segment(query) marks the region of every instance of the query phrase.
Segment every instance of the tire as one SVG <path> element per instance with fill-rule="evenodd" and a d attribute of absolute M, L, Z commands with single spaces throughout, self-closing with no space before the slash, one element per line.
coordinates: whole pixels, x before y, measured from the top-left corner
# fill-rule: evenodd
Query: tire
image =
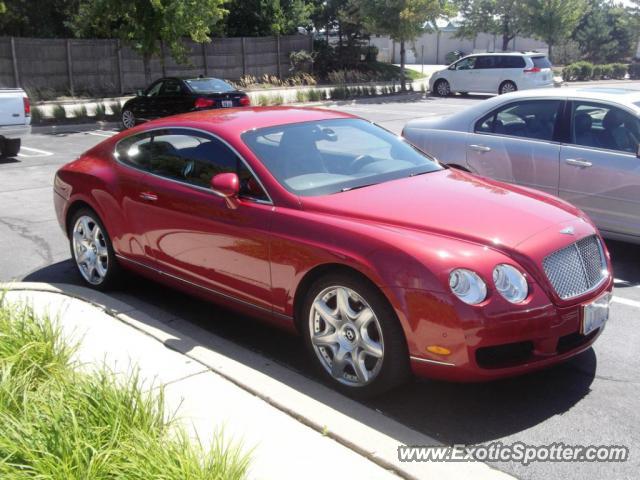
<path fill-rule="evenodd" d="M 122 124 L 125 130 L 126 129 L 127 129 L 135 127 L 136 123 L 137 123 L 135 117 L 134 113 L 130 110 L 125 108 L 122 112 L 121 116 Z"/>
<path fill-rule="evenodd" d="M 450 85 L 448 81 L 443 79 L 439 79 L 435 84 L 434 87 L 434 91 L 438 96 L 442 97 L 446 97 L 450 95 L 451 93 Z"/>
<path fill-rule="evenodd" d="M 308 290 L 302 307 L 299 312 L 299 324 L 303 333 L 306 348 L 321 376 L 336 389 L 352 397 L 365 398 L 377 395 L 396 387 L 406 381 L 410 377 L 409 356 L 405 336 L 395 313 L 381 292 L 367 280 L 355 274 L 336 273 L 324 276 L 314 282 Z M 338 355 L 343 359 L 339 364 L 334 361 Z M 356 313 L 360 315 L 361 325 L 357 324 Z M 341 309 L 338 304 L 345 304 L 349 307 Z"/>
<path fill-rule="evenodd" d="M 112 289 L 116 284 L 121 274 L 121 270 L 116 258 L 111 241 L 105 228 L 98 216 L 93 210 L 86 208 L 81 208 L 71 218 L 68 235 L 72 259 L 75 264 L 82 279 L 91 288 L 102 291 Z M 84 253 L 86 260 L 81 259 Z"/>
<path fill-rule="evenodd" d="M 505 81 L 500 85 L 499 89 L 499 93 L 500 95 L 517 91 L 517 87 L 515 83 L 511 81 Z"/>

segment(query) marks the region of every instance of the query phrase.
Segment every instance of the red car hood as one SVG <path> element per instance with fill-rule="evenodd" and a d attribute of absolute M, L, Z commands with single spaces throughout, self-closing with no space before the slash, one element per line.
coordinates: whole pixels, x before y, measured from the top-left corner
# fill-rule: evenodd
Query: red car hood
<path fill-rule="evenodd" d="M 455 237 L 484 244 L 502 245 L 512 248 L 538 233 L 560 223 L 576 220 L 579 214 L 578 210 L 551 196 L 477 177 L 458 170 L 448 169 L 335 194 L 318 197 L 301 197 L 302 207 L 308 210 Z"/>

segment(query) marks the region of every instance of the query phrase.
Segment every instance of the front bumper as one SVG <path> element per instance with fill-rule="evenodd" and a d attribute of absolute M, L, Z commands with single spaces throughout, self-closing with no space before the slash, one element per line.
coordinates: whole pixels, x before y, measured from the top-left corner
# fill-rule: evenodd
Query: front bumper
<path fill-rule="evenodd" d="M 519 375 L 548 367 L 562 362 L 588 349 L 601 333 L 602 328 L 585 336 L 581 334 L 582 306 L 592 302 L 613 289 L 613 280 L 611 275 L 604 284 L 575 305 L 559 307 L 549 302 L 541 295 L 531 301 L 526 308 L 519 311 L 465 307 L 453 306 L 446 296 L 439 297 L 433 294 L 426 297 L 406 290 L 404 299 L 409 327 L 412 331 L 407 335 L 413 372 L 418 376 L 453 381 L 471 382 L 492 380 Z M 433 345 L 443 347 L 450 351 L 449 355 L 438 355 L 428 352 L 426 348 Z"/>

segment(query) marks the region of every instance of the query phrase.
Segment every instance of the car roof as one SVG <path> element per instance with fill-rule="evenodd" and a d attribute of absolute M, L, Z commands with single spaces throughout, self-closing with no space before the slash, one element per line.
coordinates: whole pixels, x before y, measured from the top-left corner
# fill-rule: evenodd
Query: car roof
<path fill-rule="evenodd" d="M 347 113 L 324 109 L 305 107 L 243 107 L 238 108 L 206 110 L 182 114 L 178 116 L 163 118 L 144 124 L 155 127 L 183 127 L 200 128 L 214 132 L 223 132 L 227 134 L 240 134 L 246 131 L 288 124 L 347 118 L 360 118 Z"/>
<path fill-rule="evenodd" d="M 519 56 L 517 57 L 526 56 L 546 56 L 545 52 L 526 52 L 492 52 L 476 53 L 468 55 L 468 57 L 477 56 Z"/>
<path fill-rule="evenodd" d="M 640 106 L 636 103 L 640 102 L 640 90 L 615 87 L 592 87 L 586 86 L 584 87 L 573 87 L 551 88 L 531 90 L 524 90 L 508 94 L 508 97 L 502 96 L 497 98 L 520 98 L 524 97 L 531 98 L 538 98 L 542 97 L 549 98 L 577 98 L 596 101 L 609 101 L 626 105 L 640 111 Z"/>

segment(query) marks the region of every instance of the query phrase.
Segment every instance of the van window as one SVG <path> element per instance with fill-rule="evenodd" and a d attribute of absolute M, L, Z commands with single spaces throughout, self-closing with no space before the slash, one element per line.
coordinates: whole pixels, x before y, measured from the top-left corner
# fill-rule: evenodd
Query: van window
<path fill-rule="evenodd" d="M 533 60 L 534 67 L 540 68 L 541 69 L 550 68 L 553 66 L 552 65 L 546 56 L 538 56 L 536 57 L 531 57 L 532 62 Z"/>
<path fill-rule="evenodd" d="M 507 55 L 499 57 L 499 66 L 496 68 L 525 68 L 526 64 L 523 57 L 519 56 L 512 56 L 514 55 L 506 56 Z"/>

